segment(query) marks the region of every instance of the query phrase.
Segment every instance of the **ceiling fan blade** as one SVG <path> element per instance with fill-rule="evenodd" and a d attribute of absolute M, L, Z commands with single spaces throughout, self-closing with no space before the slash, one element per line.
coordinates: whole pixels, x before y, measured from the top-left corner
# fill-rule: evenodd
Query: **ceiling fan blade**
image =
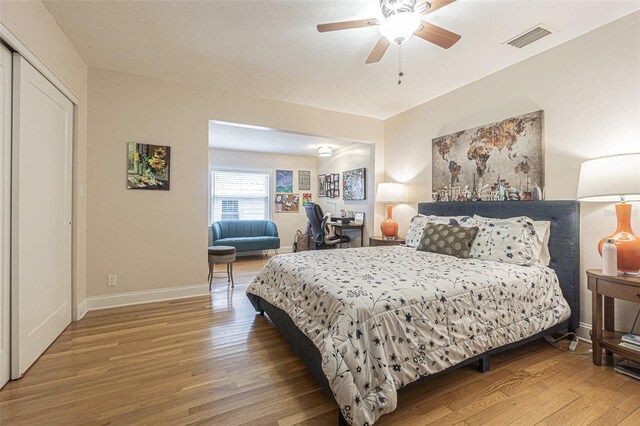
<path fill-rule="evenodd" d="M 422 21 L 421 24 L 421 28 L 416 31 L 414 35 L 443 48 L 448 49 L 460 40 L 461 36 L 438 26 Z"/>
<path fill-rule="evenodd" d="M 365 63 L 368 64 L 375 63 L 380 61 L 390 45 L 390 42 L 386 38 L 382 37 L 380 39 L 370 54 Z"/>
<path fill-rule="evenodd" d="M 341 30 L 366 27 L 377 25 L 379 23 L 377 19 L 366 19 L 362 20 L 358 20 L 332 23 L 322 24 L 317 25 L 317 30 L 320 32 L 325 32 Z"/>
<path fill-rule="evenodd" d="M 426 15 L 435 11 L 456 1 L 457 0 L 419 0 L 419 4 L 417 5 L 417 9 L 420 10 L 421 3 L 429 3 L 430 7 L 421 14 Z"/>

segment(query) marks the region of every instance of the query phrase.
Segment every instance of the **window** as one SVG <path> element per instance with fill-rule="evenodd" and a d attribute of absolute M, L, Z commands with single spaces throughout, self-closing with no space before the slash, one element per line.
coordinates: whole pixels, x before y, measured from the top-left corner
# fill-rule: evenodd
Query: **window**
<path fill-rule="evenodd" d="M 269 173 L 222 170 L 212 170 L 211 175 L 211 222 L 222 220 L 236 220 L 269 219 Z"/>

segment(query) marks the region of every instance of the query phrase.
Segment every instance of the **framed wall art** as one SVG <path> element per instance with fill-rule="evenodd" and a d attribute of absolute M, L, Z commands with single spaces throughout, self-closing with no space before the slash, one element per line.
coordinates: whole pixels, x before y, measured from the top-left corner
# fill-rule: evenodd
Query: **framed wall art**
<path fill-rule="evenodd" d="M 432 139 L 432 196 L 434 201 L 522 201 L 543 199 L 544 179 L 544 159 L 543 155 L 544 133 L 544 111 L 538 111 Z"/>
<path fill-rule="evenodd" d="M 298 190 L 311 190 L 311 172 L 307 170 L 299 170 L 298 173 Z"/>
<path fill-rule="evenodd" d="M 326 197 L 326 175 L 322 174 L 323 175 L 318 175 L 318 197 Z"/>
<path fill-rule="evenodd" d="M 276 187 L 275 192 L 280 193 L 293 193 L 293 171 L 289 170 L 276 170 Z"/>
<path fill-rule="evenodd" d="M 343 172 L 342 182 L 343 186 L 343 198 L 345 201 L 356 200 L 366 200 L 366 168 L 360 168 Z"/>
<path fill-rule="evenodd" d="M 278 213 L 295 213 L 299 212 L 299 194 L 276 194 L 275 203 L 275 211 Z"/>
<path fill-rule="evenodd" d="M 138 190 L 170 190 L 170 168 L 171 146 L 166 146 L 136 143 L 130 141 L 127 145 L 127 188 Z"/>

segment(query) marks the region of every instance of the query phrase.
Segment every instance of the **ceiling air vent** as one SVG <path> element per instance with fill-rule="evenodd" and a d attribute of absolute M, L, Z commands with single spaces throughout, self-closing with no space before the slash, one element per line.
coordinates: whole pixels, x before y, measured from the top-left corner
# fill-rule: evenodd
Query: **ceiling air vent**
<path fill-rule="evenodd" d="M 518 36 L 504 43 L 517 48 L 522 48 L 542 38 L 551 34 L 551 30 L 542 26 L 543 25 L 539 25 Z"/>

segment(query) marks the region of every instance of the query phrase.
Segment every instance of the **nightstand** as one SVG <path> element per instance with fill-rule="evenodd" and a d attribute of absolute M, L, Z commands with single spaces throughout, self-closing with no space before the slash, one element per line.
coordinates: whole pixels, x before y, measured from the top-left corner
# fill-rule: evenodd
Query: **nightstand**
<path fill-rule="evenodd" d="M 593 344 L 593 363 L 601 366 L 602 358 L 602 349 L 605 349 L 608 356 L 615 354 L 636 362 L 640 362 L 640 352 L 619 346 L 622 336 L 627 332 L 615 331 L 614 312 L 615 299 L 620 299 L 632 302 L 640 303 L 640 278 L 621 276 L 604 276 L 601 270 L 587 270 L 588 287 L 592 294 L 592 327 L 591 336 Z"/>
<path fill-rule="evenodd" d="M 369 236 L 369 246 L 393 246 L 403 244 L 406 242 L 405 238 L 399 237 L 394 238 L 396 239 L 386 239 L 381 236 Z"/>

